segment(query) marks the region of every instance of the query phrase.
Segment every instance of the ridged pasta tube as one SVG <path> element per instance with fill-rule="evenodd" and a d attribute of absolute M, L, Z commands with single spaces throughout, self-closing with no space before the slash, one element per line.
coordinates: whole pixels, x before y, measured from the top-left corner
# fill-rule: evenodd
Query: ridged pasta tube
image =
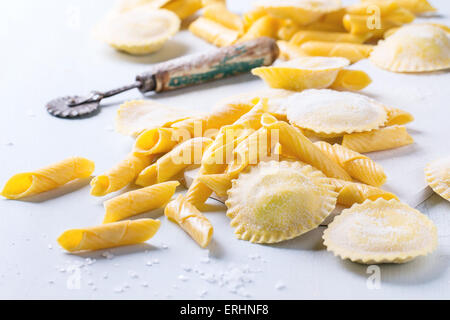
<path fill-rule="evenodd" d="M 373 201 L 379 198 L 382 198 L 387 200 L 394 199 L 399 199 L 395 195 L 379 188 L 359 183 L 352 182 L 336 179 L 329 179 L 330 183 L 335 186 L 335 190 L 338 194 L 337 203 L 346 206 L 350 207 L 356 203 L 361 203 L 368 199 Z"/>
<path fill-rule="evenodd" d="M 301 44 L 300 49 L 306 54 L 312 56 L 337 57 L 344 57 L 348 59 L 352 63 L 356 62 L 362 59 L 368 58 L 370 54 L 374 47 L 373 45 L 361 44 L 338 42 L 311 41 L 310 41 Z"/>
<path fill-rule="evenodd" d="M 311 41 L 341 42 L 348 43 L 362 43 L 368 38 L 363 35 L 354 35 L 349 33 L 341 32 L 332 32 L 309 30 L 301 30 L 296 33 L 293 36 L 290 40 L 290 43 L 298 46 L 306 42 Z"/>
<path fill-rule="evenodd" d="M 406 127 L 394 125 L 367 132 L 355 133 L 344 135 L 342 142 L 342 146 L 357 152 L 364 153 L 385 150 L 399 147 L 411 144 L 414 142 L 413 138 L 408 134 Z"/>
<path fill-rule="evenodd" d="M 267 15 L 260 18 L 251 25 L 247 31 L 237 42 L 242 42 L 247 41 L 261 37 L 268 37 L 276 39 L 277 37 L 278 30 L 282 24 L 282 21 L 269 15 Z"/>
<path fill-rule="evenodd" d="M 211 240 L 213 233 L 213 227 L 207 218 L 193 205 L 188 201 L 185 200 L 181 194 L 177 199 L 170 202 L 165 209 L 165 215 L 171 220 L 175 222 L 184 230 L 203 248 L 207 247 Z"/>
<path fill-rule="evenodd" d="M 58 239 L 58 243 L 66 250 L 70 252 L 89 251 L 104 249 L 120 246 L 130 245 L 142 243 L 153 237 L 158 230 L 160 225 L 160 221 L 151 219 L 140 219 L 138 220 L 117 222 L 81 229 L 74 229 L 65 231 Z"/>
<path fill-rule="evenodd" d="M 187 18 L 202 8 L 202 1 L 200 0 L 172 0 L 174 1 L 169 1 L 167 4 L 162 7 L 175 13 L 182 20 Z"/>
<path fill-rule="evenodd" d="M 242 18 L 238 15 L 228 10 L 225 4 L 220 2 L 216 2 L 205 7 L 203 11 L 203 17 L 207 18 L 217 22 L 230 29 L 238 31 L 241 35 L 244 31 L 244 23 Z"/>
<path fill-rule="evenodd" d="M 147 186 L 167 181 L 189 166 L 195 164 L 200 164 L 204 152 L 212 142 L 212 139 L 201 137 L 191 139 L 180 144 L 172 150 L 160 158 L 153 164 L 143 170 L 139 175 L 135 183 L 141 186 Z"/>
<path fill-rule="evenodd" d="M 144 212 L 154 210 L 162 207 L 168 203 L 175 192 L 176 188 L 180 183 L 176 181 L 169 181 L 125 193 L 104 202 L 105 211 L 105 215 L 103 223 L 109 223 L 125 219 Z"/>
<path fill-rule="evenodd" d="M 131 153 L 114 167 L 104 174 L 95 177 L 91 182 L 91 195 L 96 196 L 103 196 L 121 189 L 134 182 L 139 173 L 151 163 L 155 157 L 155 155 L 146 156 L 142 156 Z"/>
<path fill-rule="evenodd" d="M 220 47 L 227 46 L 233 44 L 237 40 L 239 36 L 239 32 L 235 30 L 226 27 L 210 19 L 204 17 L 200 17 L 190 24 L 189 31 L 195 35 L 216 46 Z"/>
<path fill-rule="evenodd" d="M 360 181 L 370 185 L 378 187 L 384 184 L 387 178 L 382 167 L 368 157 L 359 153 L 346 148 L 338 144 L 332 145 L 323 141 L 313 143 L 332 159 L 336 161 L 341 167 L 345 169 L 350 176 Z"/>
<path fill-rule="evenodd" d="M 173 128 L 154 128 L 146 130 L 139 135 L 136 140 L 134 145 L 133 152 L 140 155 L 150 155 L 167 152 L 173 149 L 173 148 L 180 140 L 177 130 Z"/>
<path fill-rule="evenodd" d="M 344 69 L 340 70 L 335 80 L 331 85 L 330 88 L 336 90 L 341 90 L 358 91 L 363 89 L 369 85 L 372 81 L 369 75 L 363 71 L 359 70 L 352 70 Z"/>
<path fill-rule="evenodd" d="M 206 185 L 209 188 L 220 197 L 227 197 L 227 191 L 231 188 L 232 184 L 232 178 L 229 174 L 225 173 L 221 173 L 223 174 L 209 174 L 201 175 L 198 177 L 199 181 Z"/>
<path fill-rule="evenodd" d="M 403 125 L 413 121 L 414 119 L 413 115 L 406 111 L 397 108 L 393 108 L 389 107 L 391 108 L 386 108 L 387 112 L 387 121 L 384 126 L 401 125 Z"/>
<path fill-rule="evenodd" d="M 1 195 L 9 199 L 19 199 L 25 197 L 34 195 L 57 188 L 75 179 L 90 177 L 96 167 L 93 161 L 80 157 L 72 157 L 56 163 L 38 170 L 30 172 L 16 174 L 8 180 L 3 189 Z"/>
<path fill-rule="evenodd" d="M 272 121 L 268 121 L 269 116 L 264 115 L 262 122 L 264 126 L 267 130 L 279 130 L 279 141 L 283 149 L 287 149 L 287 154 L 293 154 L 300 160 L 322 171 L 326 176 L 346 180 L 351 180 L 351 178 L 343 168 L 342 168 L 325 154 L 306 137 L 297 129 L 285 122 L 277 121 L 273 117 Z"/>

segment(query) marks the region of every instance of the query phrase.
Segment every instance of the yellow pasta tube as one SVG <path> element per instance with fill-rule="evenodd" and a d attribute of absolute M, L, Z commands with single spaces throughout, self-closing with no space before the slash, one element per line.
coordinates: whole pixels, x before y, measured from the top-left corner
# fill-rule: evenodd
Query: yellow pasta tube
<path fill-rule="evenodd" d="M 175 13 L 182 20 L 192 15 L 203 7 L 202 2 L 201 0 L 172 0 L 174 1 L 169 1 L 167 4 L 162 7 Z"/>
<path fill-rule="evenodd" d="M 388 119 L 384 126 L 401 125 L 406 124 L 413 121 L 414 119 L 413 115 L 408 112 L 405 111 L 397 108 L 386 108 L 387 112 L 387 117 Z"/>
<path fill-rule="evenodd" d="M 279 121 L 275 121 L 272 123 L 268 123 L 265 118 L 263 122 L 266 129 L 270 131 L 273 130 L 278 130 L 279 141 L 283 149 L 287 149 L 287 153 L 295 155 L 300 160 L 322 171 L 326 176 L 346 180 L 351 180 L 351 178 L 344 169 L 339 166 L 336 162 L 331 159 L 325 154 L 297 129 L 285 122 Z"/>
<path fill-rule="evenodd" d="M 278 39 L 282 40 L 287 41 L 291 40 L 294 35 L 300 30 L 300 27 L 293 23 L 286 23 L 285 25 L 279 28 L 277 35 Z"/>
<path fill-rule="evenodd" d="M 387 178 L 382 167 L 366 156 L 336 144 L 332 145 L 323 141 L 313 143 L 332 159 L 336 161 L 341 167 L 345 169 L 350 176 L 360 181 L 370 185 L 378 187 L 384 184 Z"/>
<path fill-rule="evenodd" d="M 279 58 L 282 60 L 290 60 L 301 57 L 307 56 L 307 54 L 301 50 L 299 46 L 294 45 L 287 41 L 280 40 L 276 42 L 280 51 Z"/>
<path fill-rule="evenodd" d="M 249 136 L 238 145 L 234 151 L 234 160 L 228 167 L 226 173 L 232 177 L 236 177 L 250 164 L 256 164 L 262 161 L 279 160 L 278 155 L 280 154 L 275 154 L 275 148 L 279 141 L 278 132 L 274 130 L 273 132 L 270 131 L 265 128 L 261 128 Z M 274 137 L 271 137 L 273 133 Z"/>
<path fill-rule="evenodd" d="M 260 8 L 256 8 L 243 14 L 244 29 L 247 30 L 251 27 L 252 24 L 262 17 L 267 15 L 267 13 L 264 9 Z"/>
<path fill-rule="evenodd" d="M 240 38 L 238 42 L 242 42 L 254 39 L 261 37 L 268 37 L 276 39 L 277 37 L 278 30 L 282 23 L 280 19 L 275 18 L 269 15 L 260 18 L 252 24 L 245 34 Z"/>
<path fill-rule="evenodd" d="M 415 14 L 420 14 L 428 12 L 433 12 L 437 10 L 426 0 L 397 0 L 393 1 L 385 0 L 363 0 L 361 1 L 368 5 L 373 4 L 380 6 L 386 5 L 393 2 L 397 5 L 401 7 L 410 11 Z"/>
<path fill-rule="evenodd" d="M 242 18 L 238 15 L 229 11 L 224 3 L 216 2 L 205 7 L 203 11 L 203 15 L 204 17 L 217 22 L 230 29 L 238 31 L 241 35 L 244 31 L 244 23 Z"/>
<path fill-rule="evenodd" d="M 232 184 L 232 178 L 229 174 L 225 173 L 221 174 L 212 174 L 200 175 L 198 179 L 209 188 L 216 194 L 221 197 L 227 197 L 227 191 L 231 188 Z"/>
<path fill-rule="evenodd" d="M 239 36 L 239 32 L 235 30 L 230 29 L 210 19 L 200 17 L 190 24 L 189 29 L 193 34 L 216 46 L 220 47 L 227 46 L 233 44 L 237 40 Z"/>
<path fill-rule="evenodd" d="M 411 144 L 415 141 L 413 139 L 408 133 L 406 127 L 394 125 L 376 130 L 367 132 L 347 134 L 343 136 L 342 146 L 360 153 L 364 153 L 395 148 Z"/>
<path fill-rule="evenodd" d="M 309 41 L 302 44 L 299 48 L 306 54 L 312 56 L 339 57 L 345 57 L 353 63 L 368 57 L 373 49 L 374 46 L 370 45 L 349 43 L 337 42 L 311 41 Z"/>
<path fill-rule="evenodd" d="M 134 145 L 133 152 L 140 155 L 149 155 L 168 152 L 178 143 L 179 139 L 176 133 L 176 129 L 172 128 L 154 128 L 146 130 L 139 135 L 136 140 Z"/>
<path fill-rule="evenodd" d="M 221 102 L 215 106 L 214 110 L 205 118 L 205 124 L 207 129 L 219 129 L 225 125 L 229 125 L 235 122 L 242 116 L 248 112 L 253 108 L 255 104 L 238 101 L 227 101 Z"/>
<path fill-rule="evenodd" d="M 195 164 L 200 164 L 203 153 L 209 146 L 213 142 L 210 138 L 198 137 L 184 142 L 177 146 L 171 151 L 160 158 L 153 164 L 143 170 L 136 179 L 136 184 L 142 186 L 147 186 L 167 181 L 189 166 Z"/>
<path fill-rule="evenodd" d="M 176 181 L 168 181 L 125 193 L 104 202 L 105 215 L 103 223 L 109 223 L 123 220 L 141 213 L 157 209 L 163 207 L 168 203 L 175 192 L 176 188 L 180 183 Z"/>
<path fill-rule="evenodd" d="M 154 155 L 148 156 L 141 156 L 130 153 L 127 157 L 114 167 L 104 174 L 96 177 L 91 181 L 91 195 L 96 196 L 102 196 L 119 190 L 134 182 L 139 173 L 151 163 L 155 157 Z"/>
<path fill-rule="evenodd" d="M 349 6 L 346 9 L 347 13 L 358 15 L 368 15 L 372 13 L 371 7 L 373 7 L 374 3 L 367 2 L 363 1 Z M 399 8 L 398 2 L 389 0 L 389 1 L 383 0 L 376 3 L 376 9 L 380 16 L 384 16 L 388 15 L 392 13 Z"/>
<path fill-rule="evenodd" d="M 120 246 L 130 245 L 142 243 L 153 237 L 160 227 L 160 221 L 151 219 L 140 219 L 138 220 L 117 222 L 81 229 L 74 229 L 65 231 L 58 239 L 58 243 L 66 250 L 70 252 L 89 251 L 104 249 Z"/>
<path fill-rule="evenodd" d="M 338 90 L 358 91 L 363 89 L 369 85 L 372 81 L 369 75 L 363 71 L 359 70 L 354 70 L 344 69 L 340 70 L 335 80 L 330 87 L 331 89 Z"/>
<path fill-rule="evenodd" d="M 75 179 L 90 177 L 96 167 L 93 161 L 80 157 L 72 157 L 59 162 L 32 172 L 20 173 L 15 175 L 8 180 L 3 189 L 1 195 L 9 199 L 17 199 L 38 194 L 44 192 L 57 188 Z"/>
<path fill-rule="evenodd" d="M 362 43 L 368 38 L 363 35 L 354 35 L 349 33 L 341 32 L 329 32 L 323 31 L 305 30 L 301 30 L 296 33 L 293 36 L 290 40 L 290 43 L 300 46 L 302 44 L 309 41 L 320 41 L 331 42 L 357 43 Z"/>
<path fill-rule="evenodd" d="M 184 230 L 203 248 L 207 247 L 211 240 L 213 233 L 213 227 L 207 218 L 192 204 L 184 199 L 181 194 L 177 199 L 170 202 L 165 209 L 165 215 L 171 220 L 175 222 Z"/>
<path fill-rule="evenodd" d="M 337 201 L 338 204 L 350 207 L 356 203 L 361 203 L 367 200 L 375 201 L 376 199 L 381 198 L 387 200 L 396 199 L 398 200 L 397 196 L 389 192 L 376 187 L 370 186 L 365 184 L 352 182 L 336 179 L 329 179 L 330 183 L 335 186 L 335 191 L 338 192 L 338 196 Z"/>

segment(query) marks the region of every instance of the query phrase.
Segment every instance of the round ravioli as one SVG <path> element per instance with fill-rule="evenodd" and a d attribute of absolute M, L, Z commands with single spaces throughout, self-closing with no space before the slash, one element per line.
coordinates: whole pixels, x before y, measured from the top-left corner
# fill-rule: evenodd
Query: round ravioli
<path fill-rule="evenodd" d="M 403 263 L 432 252 L 437 246 L 437 230 L 432 221 L 422 213 L 395 199 L 387 200 L 380 198 L 375 201 L 367 200 L 361 204 L 355 204 L 350 209 L 346 209 L 329 224 L 323 235 L 324 243 L 327 249 L 343 259 L 349 259 L 354 262 L 367 264 L 388 263 Z"/>
<path fill-rule="evenodd" d="M 377 66 L 384 69 L 395 72 L 424 72 L 447 69 L 450 67 L 450 33 L 440 26 L 431 24 L 414 24 L 401 27 L 391 35 L 384 40 L 380 41 L 371 54 L 370 59 Z"/>
<path fill-rule="evenodd" d="M 306 25 L 319 19 L 323 15 L 341 9 L 341 0 L 264 0 L 256 2 L 256 7 L 263 10 L 276 17 L 284 19 L 289 19 L 299 25 Z"/>
<path fill-rule="evenodd" d="M 160 49 L 168 39 L 178 32 L 180 25 L 180 20 L 176 14 L 168 10 L 162 9 L 156 9 L 150 5 L 143 5 L 136 8 L 120 13 L 115 13 L 110 15 L 101 23 L 97 29 L 97 36 L 108 44 L 117 49 L 132 54 L 139 55 L 151 53 Z"/>
<path fill-rule="evenodd" d="M 295 91 L 300 91 L 313 88 L 320 89 L 329 87 L 336 79 L 340 70 L 349 65 L 350 61 L 344 58 L 312 57 L 302 57 L 280 63 L 274 66 L 254 68 L 251 73 L 262 78 L 270 87 Z"/>
<path fill-rule="evenodd" d="M 338 136 L 350 133 L 368 131 L 379 128 L 387 121 L 387 117 L 386 106 L 361 94 L 336 91 L 328 89 L 309 89 L 291 96 L 286 101 L 287 119 L 294 125 L 300 128 L 309 130 L 320 136 Z"/>
<path fill-rule="evenodd" d="M 428 185 L 438 194 L 446 200 L 450 201 L 450 156 L 440 159 L 434 161 L 428 164 L 425 169 L 425 174 Z"/>
<path fill-rule="evenodd" d="M 337 195 L 333 187 L 322 173 L 308 165 L 304 165 L 299 162 L 276 161 L 261 162 L 256 166 L 250 167 L 235 180 L 233 180 L 231 189 L 228 190 L 227 215 L 231 220 L 231 226 L 235 228 L 235 233 L 239 239 L 246 240 L 257 243 L 274 243 L 293 238 L 298 236 L 317 227 L 329 214 L 335 207 Z"/>

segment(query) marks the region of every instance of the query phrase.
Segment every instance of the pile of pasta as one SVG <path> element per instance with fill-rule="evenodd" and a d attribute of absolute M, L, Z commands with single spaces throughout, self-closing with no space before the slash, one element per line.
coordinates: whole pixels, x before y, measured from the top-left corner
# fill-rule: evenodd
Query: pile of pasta
<path fill-rule="evenodd" d="M 254 9 L 240 16 L 227 10 L 225 1 L 213 1 L 205 7 L 201 16 L 189 25 L 189 30 L 195 35 L 217 46 L 221 47 L 264 36 L 276 39 L 281 52 L 281 58 L 287 60 L 308 56 L 335 57 L 344 57 L 352 63 L 372 56 L 372 60 L 378 67 L 397 72 L 423 72 L 449 68 L 449 30 L 446 26 L 430 23 L 426 27 L 414 25 L 415 29 L 405 30 L 385 42 L 380 42 L 376 46 L 378 40 L 389 37 L 398 31 L 401 26 L 411 23 L 417 15 L 422 15 L 437 11 L 425 0 L 362 0 L 358 3 L 345 7 L 337 0 L 312 1 L 308 0 L 262 0 L 254 2 Z M 401 56 L 400 47 L 410 47 L 409 56 Z M 431 55 L 426 57 L 420 56 L 419 51 L 426 49 Z"/>
<path fill-rule="evenodd" d="M 380 188 L 386 181 L 387 177 L 382 167 L 364 153 L 403 146 L 413 142 L 403 125 L 413 120 L 412 115 L 400 109 L 391 107 L 360 94 L 329 89 L 309 89 L 299 92 L 277 89 L 271 89 L 258 92 L 242 94 L 220 101 L 210 113 L 188 116 L 185 111 L 150 101 L 130 101 L 120 106 L 116 120 L 116 130 L 136 137 L 133 148 L 126 158 L 106 172 L 91 179 L 91 195 L 100 197 L 129 188 L 133 189 L 104 201 L 105 214 L 101 225 L 66 231 L 57 239 L 61 246 L 71 252 L 102 249 L 145 242 L 156 233 L 161 223 L 158 219 L 134 218 L 139 214 L 163 207 L 166 217 L 177 224 L 202 247 L 207 247 L 213 237 L 213 226 L 202 211 L 206 200 L 214 193 L 225 201 L 228 216 L 237 238 L 257 243 L 274 243 L 294 238 L 318 227 L 335 209 L 337 205 L 348 207 L 328 227 L 324 235 L 324 243 L 328 249 L 343 258 L 362 263 L 405 262 L 434 250 L 437 244 L 436 228 L 426 216 L 403 203 L 393 194 Z M 74 157 L 36 171 L 14 175 L 5 185 L 1 195 L 11 199 L 19 199 L 56 188 L 73 180 L 90 177 L 94 170 L 94 163 L 88 159 Z M 444 197 L 449 198 L 448 172 L 449 164 L 448 160 L 430 164 L 426 171 L 431 186 Z M 198 166 L 200 171 L 185 193 L 173 198 L 185 170 Z M 146 114 L 155 116 L 147 118 L 146 127 L 139 121 Z"/>
<path fill-rule="evenodd" d="M 236 95 L 222 100 L 209 113 L 195 113 L 148 100 L 129 101 L 120 106 L 115 122 L 117 132 L 136 138 L 132 150 L 121 162 L 91 180 L 91 195 L 98 197 L 119 193 L 104 202 L 105 214 L 101 225 L 65 231 L 57 240 L 70 253 L 145 242 L 155 235 L 161 224 L 159 219 L 136 218 L 143 213 L 163 207 L 166 217 L 178 225 L 201 247 L 208 247 L 213 235 L 213 226 L 204 213 L 205 203 L 212 195 L 224 201 L 236 238 L 256 243 L 274 243 L 291 239 L 317 228 L 340 207 L 346 207 L 328 226 L 323 236 L 325 246 L 336 255 L 360 263 L 402 263 L 431 252 L 437 247 L 437 228 L 425 215 L 401 202 L 395 194 L 382 189 L 388 178 L 382 166 L 371 159 L 368 153 L 403 147 L 414 142 L 405 125 L 414 120 L 411 114 L 356 92 L 370 84 L 372 80 L 364 71 L 345 68 L 352 63 L 368 56 L 377 65 L 390 71 L 413 72 L 445 69 L 450 66 L 450 40 L 448 27 L 432 23 L 401 26 L 412 21 L 415 15 L 435 10 L 424 0 L 367 0 L 343 9 L 338 1 L 311 1 L 307 0 L 259 1 L 255 9 L 242 17 L 228 11 L 224 1 L 159 0 L 122 1 L 111 16 L 107 31 L 116 30 L 112 44 L 133 53 L 143 53 L 161 46 L 165 40 L 157 43 L 137 39 L 132 43 L 126 41 L 136 33 L 136 26 L 154 19 L 157 30 L 139 30 L 152 37 L 173 29 L 166 27 L 204 7 L 203 14 L 188 27 L 195 34 L 218 46 L 222 46 L 263 36 L 278 38 L 284 62 L 277 61 L 273 66 L 254 68 L 252 73 L 262 78 L 270 88 Z M 14 175 L 5 185 L 1 195 L 10 199 L 21 199 L 57 188 L 74 180 L 90 178 L 94 170 L 94 163 L 86 158 L 74 157 L 35 171 Z M 425 169 L 426 181 L 437 194 L 450 201 L 450 157 L 430 162 Z M 380 10 L 382 29 L 365 29 L 370 9 Z M 190 185 L 186 185 L 184 172 L 198 167 L 198 173 Z M 179 184 L 185 184 L 187 191 L 174 197 Z M 386 37 L 375 47 L 363 42 Z"/>

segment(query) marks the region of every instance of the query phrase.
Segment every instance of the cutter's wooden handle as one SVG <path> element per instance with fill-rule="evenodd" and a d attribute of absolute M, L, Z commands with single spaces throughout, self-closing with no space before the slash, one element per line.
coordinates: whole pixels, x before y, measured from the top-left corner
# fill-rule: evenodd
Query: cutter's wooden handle
<path fill-rule="evenodd" d="M 171 90 L 202 83 L 235 75 L 247 72 L 254 68 L 262 66 L 271 65 L 279 55 L 279 50 L 275 40 L 265 37 L 255 39 L 205 53 L 183 57 L 154 65 L 151 70 L 143 74 L 137 76 L 136 80 L 142 83 L 140 88 L 141 92 L 155 91 L 159 92 Z"/>

